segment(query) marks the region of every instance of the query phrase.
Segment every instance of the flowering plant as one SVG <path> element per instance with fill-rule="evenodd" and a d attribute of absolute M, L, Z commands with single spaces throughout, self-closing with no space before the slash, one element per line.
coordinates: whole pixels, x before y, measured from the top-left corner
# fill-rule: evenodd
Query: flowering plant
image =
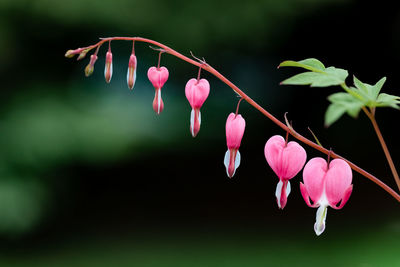
<path fill-rule="evenodd" d="M 78 60 L 83 59 L 90 50 L 96 51 L 90 56 L 90 61 L 85 70 L 86 77 L 92 74 L 99 50 L 104 43 L 108 43 L 104 73 L 107 84 L 111 81 L 112 73 L 112 61 L 111 42 L 119 40 L 132 41 L 132 52 L 128 61 L 127 82 L 128 86 L 132 91 L 136 78 L 137 60 L 134 47 L 136 42 L 142 42 L 157 46 L 151 48 L 159 52 L 158 63 L 157 67 L 150 67 L 147 73 L 149 79 L 155 90 L 155 95 L 152 106 L 155 112 L 159 114 L 164 110 L 164 103 L 161 97 L 161 89 L 168 79 L 169 73 L 167 67 L 159 67 L 162 53 L 170 54 L 199 68 L 197 78 L 190 79 L 185 86 L 185 94 L 191 107 L 189 130 L 192 136 L 196 137 L 200 130 L 201 120 L 201 109 L 210 92 L 210 83 L 200 75 L 202 70 L 209 72 L 230 87 L 240 98 L 237 105 L 236 113 L 230 113 L 226 122 L 226 139 L 228 149 L 225 154 L 224 163 L 228 177 L 232 179 L 242 159 L 239 150 L 246 126 L 245 119 L 238 113 L 240 102 L 244 100 L 272 121 L 286 133 L 286 139 L 278 135 L 271 137 L 266 143 L 264 150 L 265 157 L 267 162 L 278 177 L 279 181 L 275 191 L 278 207 L 282 210 L 287 204 L 287 199 L 292 187 L 289 181 L 294 178 L 303 168 L 302 174 L 304 183 L 300 183 L 300 191 L 307 205 L 311 207 L 318 207 L 314 229 L 316 234 L 320 235 L 325 229 L 325 223 L 328 206 L 337 209 L 341 209 L 349 199 L 353 189 L 352 180 L 352 170 L 371 180 L 400 202 L 400 195 L 376 177 L 333 151 L 322 146 L 314 134 L 315 142 L 296 132 L 285 116 L 285 123 L 279 120 L 262 107 L 230 81 L 202 59 L 197 58 L 192 53 L 192 59 L 163 44 L 150 39 L 138 37 L 111 37 L 102 39 L 94 45 L 67 51 L 65 57 L 72 57 L 78 54 Z M 355 118 L 363 111 L 370 120 L 379 140 L 399 190 L 400 190 L 400 180 L 386 144 L 375 117 L 377 107 L 391 107 L 399 110 L 400 97 L 380 92 L 387 78 L 383 78 L 374 85 L 363 83 L 354 76 L 353 80 L 354 86 L 347 86 L 346 81 L 348 71 L 340 68 L 326 67 L 318 59 L 310 58 L 299 61 L 284 61 L 277 67 L 295 67 L 307 70 L 285 80 L 280 84 L 301 85 L 308 85 L 315 87 L 339 86 L 345 91 L 332 94 L 328 99 L 331 103 L 328 107 L 325 116 L 325 125 L 329 126 L 346 113 Z M 289 135 L 301 142 L 327 155 L 327 160 L 320 157 L 311 159 L 306 163 L 307 155 L 305 149 L 298 143 L 294 141 L 288 141 Z"/>

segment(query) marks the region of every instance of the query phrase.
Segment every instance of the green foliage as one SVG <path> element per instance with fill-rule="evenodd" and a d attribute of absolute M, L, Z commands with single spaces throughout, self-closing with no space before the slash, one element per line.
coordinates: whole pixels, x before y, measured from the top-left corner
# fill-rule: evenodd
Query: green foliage
<path fill-rule="evenodd" d="M 328 99 L 331 103 L 328 107 L 325 116 L 325 126 L 328 127 L 340 118 L 343 114 L 347 112 L 347 114 L 354 118 L 357 117 L 363 105 L 357 98 L 352 95 L 348 93 L 343 92 L 339 92 L 329 96 Z"/>
<path fill-rule="evenodd" d="M 299 61 L 284 61 L 278 67 L 300 67 L 309 71 L 301 73 L 284 80 L 281 84 L 290 85 L 310 85 L 313 87 L 326 87 L 334 85 L 339 85 L 346 91 L 332 94 L 327 98 L 331 103 L 328 107 L 325 116 L 325 126 L 329 126 L 338 120 L 342 115 L 346 113 L 351 117 L 356 118 L 363 107 L 374 109 L 377 107 L 391 107 L 399 110 L 400 97 L 380 92 L 386 80 L 385 76 L 374 85 L 367 84 L 362 82 L 353 75 L 354 87 L 348 87 L 345 82 L 348 75 L 347 70 L 331 67 L 326 68 L 322 62 L 314 58 L 310 58 Z"/>
<path fill-rule="evenodd" d="M 326 68 L 323 63 L 318 60 L 314 58 L 297 61 L 285 61 L 280 64 L 279 67 L 283 67 L 287 66 L 304 68 L 310 71 L 304 72 L 296 75 L 283 81 L 281 84 L 290 85 L 310 85 L 313 87 L 325 87 L 335 85 L 339 85 L 345 82 L 346 77 L 348 76 L 348 72 L 343 69 L 332 67 Z"/>

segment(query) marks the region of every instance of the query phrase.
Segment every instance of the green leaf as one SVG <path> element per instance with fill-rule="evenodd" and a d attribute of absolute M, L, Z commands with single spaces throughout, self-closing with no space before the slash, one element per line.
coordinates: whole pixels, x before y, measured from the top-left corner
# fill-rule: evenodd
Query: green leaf
<path fill-rule="evenodd" d="M 310 72 L 304 72 L 291 77 L 281 82 L 281 84 L 290 85 L 308 85 L 313 83 L 313 82 L 318 80 L 320 76 L 320 73 Z"/>
<path fill-rule="evenodd" d="M 357 76 L 353 76 L 353 81 L 356 88 L 368 95 L 369 95 L 370 89 L 371 86 L 367 84 L 363 83 L 359 80 L 355 77 Z"/>
<path fill-rule="evenodd" d="M 343 92 L 339 92 L 329 96 L 328 99 L 332 104 L 328 108 L 325 115 L 325 124 L 327 127 L 341 117 L 345 112 L 352 117 L 355 118 L 357 117 L 363 105 L 363 104 L 359 99 L 348 93 Z"/>
<path fill-rule="evenodd" d="M 378 95 L 379 95 L 380 91 L 384 84 L 386 80 L 386 77 L 384 77 L 380 79 L 375 85 L 371 87 L 371 91 L 372 95 L 374 98 L 375 99 L 377 99 Z"/>
<path fill-rule="evenodd" d="M 327 109 L 325 115 L 325 127 L 328 127 L 338 120 L 346 111 L 346 110 L 343 106 L 336 104 L 332 103 L 334 104 L 330 104 Z"/>
<path fill-rule="evenodd" d="M 338 69 L 333 67 L 326 68 L 326 72 L 321 73 L 319 72 L 306 72 L 298 74 L 281 82 L 281 84 L 290 85 L 310 85 L 313 87 L 326 87 L 334 85 L 338 85 L 342 84 L 347 76 L 347 71 L 342 69 Z"/>
<path fill-rule="evenodd" d="M 333 67 L 326 68 L 321 62 L 313 58 L 297 61 L 285 61 L 280 64 L 279 67 L 285 66 L 300 67 L 311 71 L 298 74 L 281 82 L 281 84 L 289 85 L 310 85 L 313 87 L 326 87 L 334 85 L 339 85 L 343 83 L 348 75 L 348 73 L 346 70 Z"/>
<path fill-rule="evenodd" d="M 364 83 L 359 80 L 354 76 L 353 78 L 354 82 L 354 84 L 358 90 L 354 91 L 357 92 L 362 99 L 363 103 L 367 106 L 372 108 L 378 106 L 377 98 L 382 87 L 386 80 L 386 78 L 384 77 L 378 81 L 375 85 L 370 85 L 366 83 Z"/>
<path fill-rule="evenodd" d="M 396 109 L 400 109 L 400 107 L 397 105 L 400 104 L 400 97 L 398 96 L 388 94 L 384 93 L 380 93 L 378 97 L 376 103 L 377 105 L 375 106 L 380 107 L 391 107 Z"/>
<path fill-rule="evenodd" d="M 322 62 L 314 58 L 310 58 L 308 59 L 303 60 L 296 62 L 298 61 L 292 61 L 290 60 L 282 62 L 278 67 L 286 67 L 284 66 L 299 67 L 304 68 L 311 71 L 316 72 L 324 71 L 325 69 L 325 67 Z"/>

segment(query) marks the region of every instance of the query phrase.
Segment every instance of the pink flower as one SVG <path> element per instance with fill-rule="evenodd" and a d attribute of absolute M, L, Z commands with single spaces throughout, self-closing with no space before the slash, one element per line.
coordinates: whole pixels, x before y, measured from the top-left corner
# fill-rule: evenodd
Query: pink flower
<path fill-rule="evenodd" d="M 104 73 L 106 82 L 109 83 L 111 80 L 113 72 L 112 55 L 111 51 L 109 51 L 106 53 L 106 57 L 105 68 Z"/>
<path fill-rule="evenodd" d="M 269 139 L 266 143 L 264 150 L 265 157 L 268 163 L 278 177 L 279 181 L 277 185 L 275 195 L 277 199 L 278 208 L 283 209 L 287 202 L 287 198 L 291 190 L 291 188 L 289 180 L 296 176 L 298 172 L 302 169 L 305 163 L 307 155 L 305 150 L 297 142 L 291 141 L 287 143 L 283 137 L 278 135 L 275 135 Z"/>
<path fill-rule="evenodd" d="M 129 63 L 128 62 L 127 80 L 128 87 L 132 90 L 134 86 L 136 79 L 136 74 L 137 62 L 136 57 L 134 53 L 133 52 L 130 56 Z"/>
<path fill-rule="evenodd" d="M 241 157 L 238 149 L 239 149 L 244 132 L 246 123 L 240 114 L 236 115 L 234 113 L 230 113 L 227 119 L 226 124 L 226 137 L 227 145 L 228 149 L 225 154 L 224 163 L 228 177 L 232 178 L 236 170 L 239 166 Z"/>
<path fill-rule="evenodd" d="M 155 89 L 155 96 L 153 102 L 153 108 L 156 113 L 159 114 L 161 113 L 164 107 L 164 104 L 161 97 L 161 89 L 164 85 L 167 80 L 168 80 L 169 74 L 168 69 L 165 67 L 159 67 L 161 68 L 154 67 L 150 67 L 147 73 L 148 77 L 148 78 L 153 85 Z"/>
<path fill-rule="evenodd" d="M 327 207 L 329 206 L 335 209 L 341 209 L 347 202 L 352 192 L 353 187 L 352 182 L 352 172 L 348 163 L 341 159 L 334 159 L 328 164 L 325 159 L 318 157 L 310 160 L 303 169 L 303 176 L 304 184 L 300 183 L 300 187 L 301 193 L 306 203 L 310 207 L 319 207 L 317 211 L 314 227 L 315 233 L 319 236 L 325 229 L 325 223 L 327 211 Z M 311 198 L 313 204 L 309 203 Z"/>
<path fill-rule="evenodd" d="M 209 82 L 205 79 L 196 80 L 194 77 L 187 82 L 185 89 L 185 94 L 192 108 L 190 120 L 190 130 L 193 137 L 197 135 L 200 129 L 201 120 L 201 116 L 200 109 L 203 104 L 209 95 L 210 87 Z"/>

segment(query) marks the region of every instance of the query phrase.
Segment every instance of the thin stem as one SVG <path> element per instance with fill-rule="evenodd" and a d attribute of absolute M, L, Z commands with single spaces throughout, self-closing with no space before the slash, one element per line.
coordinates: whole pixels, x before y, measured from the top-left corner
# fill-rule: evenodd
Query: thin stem
<path fill-rule="evenodd" d="M 161 56 L 163 52 L 164 51 L 160 51 L 159 53 L 158 62 L 157 69 L 161 68 L 160 67 Z"/>
<path fill-rule="evenodd" d="M 235 117 L 238 115 L 239 108 L 240 104 L 243 99 L 244 98 L 240 98 L 240 100 L 238 102 L 236 110 Z"/>
<path fill-rule="evenodd" d="M 285 143 L 285 147 L 286 147 L 288 143 L 289 131 L 286 132 Z"/>
<path fill-rule="evenodd" d="M 353 170 L 372 181 L 383 189 L 399 202 L 400 202 L 400 195 L 395 192 L 395 191 L 373 175 L 364 170 L 348 160 L 335 153 L 324 148 L 299 134 L 287 126 L 258 104 L 235 85 L 211 66 L 207 64 L 198 62 L 185 56 L 165 45 L 153 40 L 140 37 L 111 37 L 107 38 L 101 38 L 99 42 L 91 46 L 85 47 L 90 49 L 101 45 L 106 41 L 115 40 L 121 40 L 136 41 L 148 43 L 155 45 L 165 50 L 165 52 L 174 56 L 188 63 L 199 67 L 210 73 L 227 85 L 247 102 L 264 115 L 274 123 L 285 131 L 288 131 L 293 137 L 307 145 L 327 155 L 329 153 L 332 158 L 339 158 L 347 162 Z"/>
<path fill-rule="evenodd" d="M 376 108 L 368 109 L 364 106 L 362 108 L 363 111 L 367 116 L 370 120 L 377 135 L 379 141 L 384 152 L 386 158 L 389 165 L 395 181 L 398 188 L 400 191 L 400 179 L 397 171 L 391 156 L 388 148 L 375 118 L 375 114 Z M 341 86 L 346 92 L 350 92 L 350 90 L 346 84 L 342 82 Z"/>
<path fill-rule="evenodd" d="M 197 78 L 197 83 L 199 83 L 201 72 L 202 67 L 200 65 Z"/>
<path fill-rule="evenodd" d="M 327 163 L 329 169 L 329 166 L 331 158 L 332 149 L 330 148 L 329 152 L 327 156 Z"/>
<path fill-rule="evenodd" d="M 399 189 L 400 191 L 400 179 L 398 173 L 396 169 L 393 161 L 388 148 L 381 132 L 378 125 L 374 115 L 373 116 L 371 112 L 369 117 L 376 133 L 381 145 L 385 155 L 388 162 L 394 178 Z"/>

